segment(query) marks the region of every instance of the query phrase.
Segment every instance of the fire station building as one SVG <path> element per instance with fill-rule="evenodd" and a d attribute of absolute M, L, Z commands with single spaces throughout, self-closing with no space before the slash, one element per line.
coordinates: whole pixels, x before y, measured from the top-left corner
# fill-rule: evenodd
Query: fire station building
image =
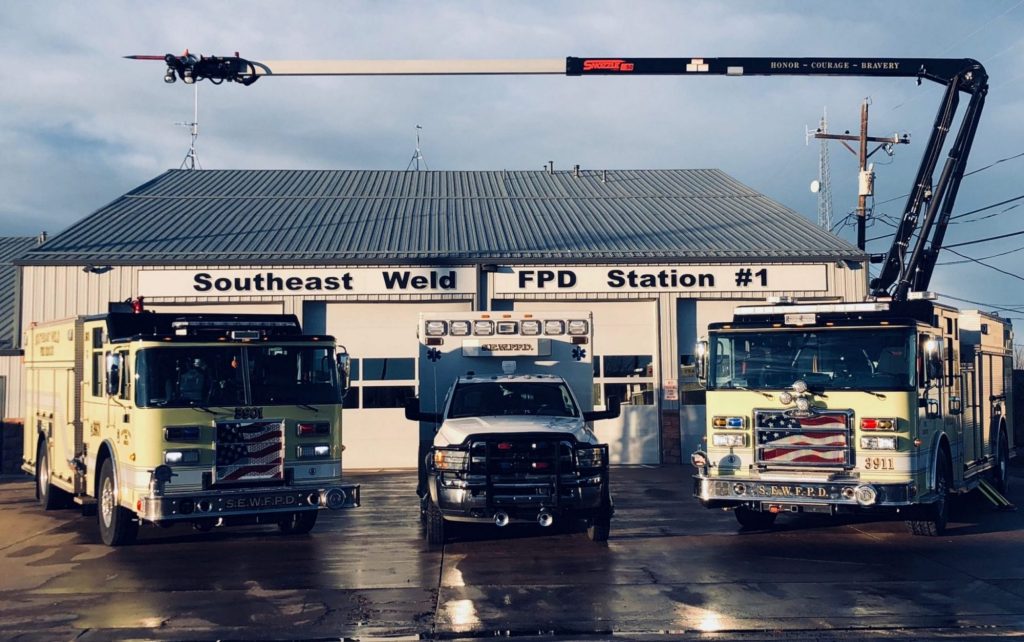
<path fill-rule="evenodd" d="M 419 312 L 446 312 L 454 319 L 471 310 L 591 310 L 594 318 L 594 386 L 599 409 L 609 394 L 624 400 L 622 416 L 595 425 L 617 464 L 650 464 L 686 461 L 703 431 L 703 398 L 693 390 L 693 346 L 710 322 L 729 319 L 734 306 L 781 295 L 816 301 L 860 300 L 867 290 L 865 254 L 789 209 L 716 170 L 519 171 L 179 170 L 166 172 L 89 215 L 18 258 L 21 330 L 34 323 L 107 311 L 108 304 L 142 296 L 148 309 L 163 311 L 285 313 L 299 315 L 306 332 L 333 334 L 353 358 L 353 377 L 344 412 L 345 468 L 416 467 L 417 425 L 404 419 L 403 400 L 416 392 L 417 320 Z"/>

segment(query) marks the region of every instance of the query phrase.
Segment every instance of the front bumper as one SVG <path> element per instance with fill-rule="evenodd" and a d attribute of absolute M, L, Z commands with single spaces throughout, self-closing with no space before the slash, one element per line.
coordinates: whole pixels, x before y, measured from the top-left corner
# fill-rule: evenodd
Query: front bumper
<path fill-rule="evenodd" d="M 326 486 L 300 486 L 236 489 L 165 495 L 153 493 L 138 500 L 135 510 L 143 520 L 159 523 L 189 522 L 208 519 L 227 519 L 316 510 L 324 508 L 337 509 L 354 508 L 360 506 L 360 485 L 330 485 Z"/>
<path fill-rule="evenodd" d="M 896 509 L 932 502 L 935 498 L 919 496 L 916 485 L 910 482 L 883 484 L 855 479 L 836 479 L 825 481 L 764 480 L 713 478 L 700 473 L 693 477 L 694 483 L 693 494 L 705 506 L 710 508 L 744 506 L 759 509 L 770 507 L 797 512 L 804 510 L 808 512 L 842 512 Z"/>
<path fill-rule="evenodd" d="M 459 478 L 452 474 L 435 471 L 430 475 L 430 495 L 444 517 L 452 521 L 490 523 L 498 511 L 506 513 L 512 522 L 535 522 L 539 513 L 543 510 L 557 516 L 577 515 L 581 517 L 590 517 L 603 510 L 611 510 L 604 500 L 608 495 L 608 482 L 607 469 L 587 474 L 575 475 L 563 474 L 556 480 L 550 475 L 514 480 L 490 479 L 485 475 L 464 475 Z"/>

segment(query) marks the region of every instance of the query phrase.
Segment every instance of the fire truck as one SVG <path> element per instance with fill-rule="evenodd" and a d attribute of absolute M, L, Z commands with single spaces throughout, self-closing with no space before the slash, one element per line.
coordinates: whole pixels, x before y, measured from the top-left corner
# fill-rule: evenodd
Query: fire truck
<path fill-rule="evenodd" d="M 557 521 L 586 521 L 588 537 L 600 543 L 608 539 L 613 511 L 608 472 L 609 460 L 608 445 L 600 443 L 591 426 L 594 420 L 618 417 L 620 401 L 609 397 L 605 411 L 593 410 L 592 317 L 585 312 L 524 313 L 484 312 L 463 314 L 422 313 L 420 320 L 419 397 L 408 400 L 405 417 L 420 424 L 419 498 L 428 544 L 442 545 L 459 523 L 493 524 L 500 528 L 515 522 L 536 524 L 545 529 Z"/>
<path fill-rule="evenodd" d="M 203 531 L 223 525 L 273 523 L 285 534 L 306 533 L 316 524 L 319 509 L 355 508 L 360 502 L 360 486 L 342 483 L 341 398 L 346 379 L 347 355 L 337 355 L 333 337 L 303 334 L 294 315 L 173 314 L 142 311 L 139 300 L 132 309 L 35 325 L 25 335 L 26 414 L 22 470 L 35 475 L 37 499 L 46 511 L 75 504 L 95 509 L 102 542 L 113 547 L 133 542 L 142 522 L 165 526 L 184 523 Z"/>
<path fill-rule="evenodd" d="M 961 311 L 920 298 L 902 302 L 885 301 L 802 305 L 798 303 L 738 307 L 731 322 L 711 324 L 707 341 L 698 347 L 708 391 L 706 449 L 693 454 L 695 495 L 707 508 L 733 508 L 742 527 L 768 528 L 780 513 L 824 513 L 865 512 L 903 516 L 914 534 L 937 535 L 944 531 L 949 517 L 949 497 L 991 483 L 995 492 L 1006 492 L 1009 459 L 1014 452 L 1012 381 L 1012 330 L 1006 319 L 976 311 Z"/>

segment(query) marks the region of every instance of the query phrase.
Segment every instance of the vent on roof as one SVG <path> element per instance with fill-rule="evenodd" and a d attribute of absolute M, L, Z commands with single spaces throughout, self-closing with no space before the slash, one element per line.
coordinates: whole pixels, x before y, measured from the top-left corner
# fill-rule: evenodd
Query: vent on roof
<path fill-rule="evenodd" d="M 41 245 L 46 242 L 47 238 L 47 233 L 46 231 L 42 231 L 37 237 L 37 245 Z"/>

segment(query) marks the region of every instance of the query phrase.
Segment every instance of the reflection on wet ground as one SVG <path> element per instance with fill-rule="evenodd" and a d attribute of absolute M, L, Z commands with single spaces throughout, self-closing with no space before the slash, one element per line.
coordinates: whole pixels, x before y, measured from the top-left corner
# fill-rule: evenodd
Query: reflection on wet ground
<path fill-rule="evenodd" d="M 71 510 L 45 513 L 34 504 L 31 485 L 23 480 L 0 483 L 0 638 L 21 640 L 150 638 L 154 639 L 441 638 L 543 635 L 548 639 L 619 636 L 754 640 L 782 634 L 793 639 L 912 638 L 954 639 L 1004 635 L 1024 630 L 1024 513 L 1000 513 L 979 501 L 963 503 L 947 536 L 931 539 L 910 537 L 901 523 L 786 516 L 771 532 L 740 532 L 731 514 L 703 509 L 690 498 L 688 468 L 621 468 L 615 471 L 617 516 L 607 545 L 592 544 L 575 524 L 558 524 L 544 531 L 535 526 L 464 527 L 444 549 L 431 549 L 423 541 L 414 494 L 415 475 L 406 472 L 351 475 L 364 485 L 363 508 L 323 515 L 311 535 L 283 538 L 271 527 L 250 527 L 199 533 L 184 527 L 143 529 L 138 545 L 112 550 L 100 544 L 93 519 Z M 1010 498 L 1024 504 L 1024 479 L 1019 478 Z"/>

